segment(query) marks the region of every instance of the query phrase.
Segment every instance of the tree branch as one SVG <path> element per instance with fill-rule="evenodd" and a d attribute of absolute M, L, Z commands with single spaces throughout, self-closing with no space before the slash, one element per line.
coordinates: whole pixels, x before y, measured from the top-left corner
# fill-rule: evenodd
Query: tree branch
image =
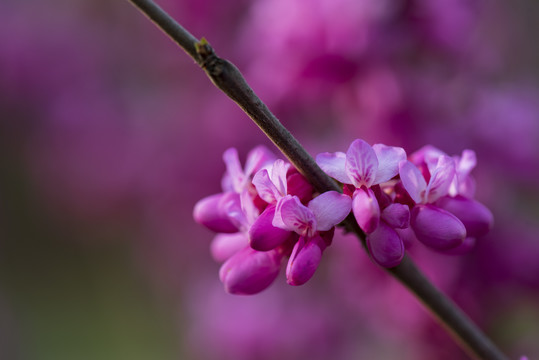
<path fill-rule="evenodd" d="M 317 191 L 324 192 L 332 190 L 342 192 L 338 184 L 321 170 L 314 160 L 285 127 L 279 121 L 248 85 L 240 72 L 231 62 L 218 57 L 205 39 L 199 41 L 151 0 L 129 0 L 185 51 L 203 69 L 214 84 L 240 106 L 244 111 L 261 129 L 291 162 L 311 183 Z M 469 318 L 469 317 L 431 283 L 426 278 L 409 257 L 405 256 L 400 265 L 387 270 L 415 294 L 470 355 L 478 359 L 493 360 L 507 360 L 507 358 Z M 365 247 L 365 235 L 359 227 L 352 214 L 351 215 L 343 222 L 348 231 L 355 233 Z"/>

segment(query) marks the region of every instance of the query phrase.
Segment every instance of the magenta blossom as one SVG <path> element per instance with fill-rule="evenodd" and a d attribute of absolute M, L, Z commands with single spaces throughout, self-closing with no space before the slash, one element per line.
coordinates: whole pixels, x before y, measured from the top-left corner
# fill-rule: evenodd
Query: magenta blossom
<path fill-rule="evenodd" d="M 276 227 L 272 224 L 275 214 L 276 208 L 282 199 L 287 195 L 296 195 L 303 201 L 309 201 L 312 197 L 312 187 L 299 173 L 289 176 L 291 165 L 278 158 L 270 168 L 261 170 L 254 175 L 253 179 L 253 183 L 259 195 L 268 205 L 252 225 L 249 230 L 249 243 L 254 250 L 265 251 L 272 249 L 286 241 L 290 236 L 290 232 L 281 228 Z"/>
<path fill-rule="evenodd" d="M 361 229 L 367 233 L 371 233 L 378 227 L 380 216 L 380 208 L 373 191 L 371 187 L 388 181 L 398 174 L 398 163 L 406 158 L 406 153 L 402 148 L 376 144 L 372 147 L 363 140 L 357 139 L 350 146 L 346 154 L 340 152 L 319 154 L 316 159 L 320 167 L 329 175 L 344 184 L 352 184 L 355 188 L 352 197 L 353 202 L 352 209 L 355 217 Z"/>
<path fill-rule="evenodd" d="M 273 221 L 274 226 L 288 231 L 292 231 L 300 236 L 293 249 L 286 269 L 287 282 L 291 285 L 301 285 L 308 281 L 313 275 L 320 262 L 321 255 L 331 240 L 334 226 L 344 220 L 349 213 L 352 205 L 349 197 L 334 191 L 330 191 L 320 195 L 309 202 L 307 206 L 303 205 L 297 196 L 287 195 L 279 201 Z"/>

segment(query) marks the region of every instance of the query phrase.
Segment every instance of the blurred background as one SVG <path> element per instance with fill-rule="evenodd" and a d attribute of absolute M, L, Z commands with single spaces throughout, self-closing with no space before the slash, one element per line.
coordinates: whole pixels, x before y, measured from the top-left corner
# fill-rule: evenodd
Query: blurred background
<path fill-rule="evenodd" d="M 208 254 L 213 234 L 192 221 L 192 207 L 198 199 L 219 192 L 224 166 L 220 156 L 227 147 L 237 147 L 242 157 L 257 144 L 272 146 L 243 113 L 210 83 L 194 63 L 127 1 L 3 0 L 0 4 L 0 360 L 103 359 L 464 359 L 468 358 L 408 293 L 370 261 L 356 239 L 338 234 L 313 279 L 299 289 L 286 285 L 283 273 L 271 288 L 251 298 L 225 294 L 217 275 L 219 267 Z M 409 253 L 432 280 L 456 301 L 513 360 L 524 354 L 539 359 L 539 48 L 535 45 L 539 15 L 539 4 L 530 0 L 235 0 L 160 0 L 160 4 L 197 37 L 206 37 L 219 54 L 239 66 L 254 89 L 313 156 L 322 151 L 344 151 L 353 139 L 404 147 L 410 153 L 429 143 L 452 155 L 468 148 L 477 151 L 477 198 L 495 213 L 495 228 L 469 253 L 460 257 L 437 254 L 415 243 Z"/>

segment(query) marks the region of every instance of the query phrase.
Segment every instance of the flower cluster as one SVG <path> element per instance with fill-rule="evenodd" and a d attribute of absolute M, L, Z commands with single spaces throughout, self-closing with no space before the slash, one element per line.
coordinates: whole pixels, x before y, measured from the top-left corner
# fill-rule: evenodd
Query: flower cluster
<path fill-rule="evenodd" d="M 369 254 L 375 262 L 384 267 L 394 267 L 401 262 L 407 246 L 417 240 L 435 250 L 455 254 L 464 252 L 472 247 L 476 238 L 487 233 L 493 224 L 492 214 L 485 206 L 473 199 L 475 186 L 470 173 L 476 164 L 475 152 L 466 149 L 461 155 L 452 157 L 431 146 L 426 146 L 408 157 L 402 148 L 376 144 L 372 146 L 357 138 L 345 152 L 319 154 L 316 159 L 320 168 L 343 185 L 343 194 L 333 191 L 317 194 L 306 179 L 290 164 L 276 157 L 264 147 L 258 147 L 249 152 L 244 168 L 240 163 L 236 149 L 229 149 L 223 154 L 226 170 L 222 183 L 223 192 L 200 200 L 194 207 L 194 217 L 197 222 L 218 233 L 211 245 L 212 256 L 218 261 L 223 261 L 219 275 L 227 291 L 234 294 L 253 294 L 264 290 L 276 279 L 284 259 L 288 257 L 286 276 L 289 285 L 302 285 L 312 277 L 320 262 L 322 253 L 332 242 L 335 227 L 352 212 L 359 226 L 365 233 Z"/>

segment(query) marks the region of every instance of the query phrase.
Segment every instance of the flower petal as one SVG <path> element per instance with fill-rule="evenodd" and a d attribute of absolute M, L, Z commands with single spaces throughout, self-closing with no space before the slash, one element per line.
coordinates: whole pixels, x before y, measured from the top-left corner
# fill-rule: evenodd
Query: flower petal
<path fill-rule="evenodd" d="M 494 222 L 493 215 L 487 207 L 477 201 L 460 196 L 454 197 L 442 197 L 437 201 L 436 205 L 443 209 L 448 211 L 457 217 L 465 226 L 468 236 L 479 237 L 486 235 L 492 227 Z"/>
<path fill-rule="evenodd" d="M 380 210 L 379 205 L 373 192 L 371 189 L 360 188 L 355 191 L 353 195 L 352 206 L 352 210 L 360 228 L 367 233 L 373 232 L 378 226 L 380 218 Z"/>
<path fill-rule="evenodd" d="M 283 160 L 278 158 L 274 163 L 271 170 L 270 176 L 271 180 L 277 189 L 279 193 L 279 198 L 285 196 L 287 193 L 287 172 L 291 165 Z"/>
<path fill-rule="evenodd" d="M 316 160 L 321 169 L 331 177 L 342 183 L 351 184 L 351 181 L 345 169 L 346 156 L 343 152 L 339 152 L 331 153 L 326 152 L 317 155 Z"/>
<path fill-rule="evenodd" d="M 249 247 L 246 247 L 228 259 L 220 268 L 219 275 L 220 279 L 224 285 L 226 291 L 232 294 L 245 295 L 255 294 L 267 288 L 278 276 L 283 256 L 281 252 L 274 250 L 263 252 L 254 250 Z"/>
<path fill-rule="evenodd" d="M 262 169 L 255 174 L 253 178 L 252 182 L 256 189 L 258 194 L 262 199 L 268 203 L 272 204 L 276 203 L 281 196 L 279 191 L 275 185 L 271 180 L 267 169 Z"/>
<path fill-rule="evenodd" d="M 352 201 L 349 196 L 333 191 L 328 191 L 318 196 L 309 202 L 308 207 L 313 213 L 316 219 L 317 227 L 316 231 L 327 231 L 344 220 L 351 210 L 352 205 Z"/>
<path fill-rule="evenodd" d="M 371 146 L 361 139 L 353 141 L 346 154 L 345 169 L 353 185 L 359 188 L 362 186 L 370 187 L 374 182 L 378 168 L 378 160 L 376 154 Z"/>
<path fill-rule="evenodd" d="M 373 184 L 379 184 L 385 182 L 389 180 L 398 174 L 399 170 L 399 163 L 404 160 L 406 160 L 406 154 L 404 148 L 397 147 L 387 146 L 383 144 L 375 144 L 372 148 L 376 154 L 378 161 L 378 169 Z"/>
<path fill-rule="evenodd" d="M 381 217 L 387 224 L 393 228 L 397 228 L 402 229 L 409 227 L 410 214 L 409 207 L 406 205 L 398 203 L 393 203 L 386 207 L 382 212 Z"/>
<path fill-rule="evenodd" d="M 291 168 L 287 174 L 287 193 L 291 195 L 295 195 L 299 198 L 302 203 L 307 203 L 311 198 L 312 200 L 313 187 L 302 174 L 299 173 L 295 168 Z"/>
<path fill-rule="evenodd" d="M 235 191 L 239 193 L 244 189 L 247 179 L 242 169 L 237 150 L 234 148 L 228 148 L 223 154 L 223 160 L 226 166 L 226 170 Z"/>
<path fill-rule="evenodd" d="M 427 185 L 425 180 L 419 169 L 415 165 L 409 161 L 402 161 L 399 165 L 399 172 L 402 183 L 403 186 L 415 203 L 422 203 L 424 200 L 424 194 L 426 190 Z"/>
<path fill-rule="evenodd" d="M 274 226 L 272 224 L 276 208 L 273 204 L 266 208 L 254 222 L 248 231 L 249 239 L 249 243 L 252 248 L 259 251 L 267 251 L 273 249 L 282 243 L 290 236 L 291 232 Z"/>
<path fill-rule="evenodd" d="M 247 156 L 245 166 L 245 172 L 246 176 L 250 176 L 258 171 L 263 168 L 268 167 L 275 161 L 275 155 L 268 149 L 264 145 L 259 145 L 250 151 Z"/>
<path fill-rule="evenodd" d="M 277 204 L 275 216 L 272 222 L 273 226 L 286 230 L 295 232 L 301 236 L 311 237 L 316 232 L 317 226 L 316 218 L 311 210 L 302 204 L 297 196 L 292 196 L 288 195 L 280 199 Z"/>
<path fill-rule="evenodd" d="M 210 245 L 210 251 L 214 259 L 219 262 L 223 262 L 248 245 L 248 240 L 246 234 L 242 232 L 231 234 L 217 234 L 212 241 Z"/>
<path fill-rule="evenodd" d="M 419 205 L 413 208 L 411 214 L 411 225 L 419 241 L 432 248 L 443 251 L 451 249 L 460 245 L 466 237 L 466 229 L 460 220 L 455 216 L 447 211 L 429 204 L 427 205 Z"/>
<path fill-rule="evenodd" d="M 373 260 L 381 266 L 388 268 L 398 265 L 403 259 L 405 250 L 403 242 L 397 233 L 389 226 L 382 221 L 375 231 L 370 234 L 368 234 L 366 239 L 369 252 Z"/>
<path fill-rule="evenodd" d="M 239 198 L 236 193 L 230 192 L 228 193 L 220 193 L 203 198 L 196 203 L 193 212 L 193 216 L 196 222 L 207 227 L 209 229 L 215 232 L 226 233 L 234 233 L 239 231 L 239 224 L 235 221 L 231 220 L 227 213 L 228 206 L 225 206 L 231 198 L 236 198 L 239 202 Z"/>
<path fill-rule="evenodd" d="M 322 250 L 320 246 L 324 241 L 318 234 L 314 238 L 306 239 L 304 237 L 300 237 L 298 241 L 295 245 L 287 265 L 286 274 L 288 284 L 295 286 L 303 285 L 305 283 L 313 276 L 321 260 Z"/>
<path fill-rule="evenodd" d="M 432 203 L 441 197 L 447 195 L 452 182 L 455 176 L 455 163 L 454 159 L 448 156 L 444 155 L 438 158 L 438 162 L 435 169 L 433 173 L 431 173 L 431 178 L 427 186 L 425 194 L 426 202 Z"/>

